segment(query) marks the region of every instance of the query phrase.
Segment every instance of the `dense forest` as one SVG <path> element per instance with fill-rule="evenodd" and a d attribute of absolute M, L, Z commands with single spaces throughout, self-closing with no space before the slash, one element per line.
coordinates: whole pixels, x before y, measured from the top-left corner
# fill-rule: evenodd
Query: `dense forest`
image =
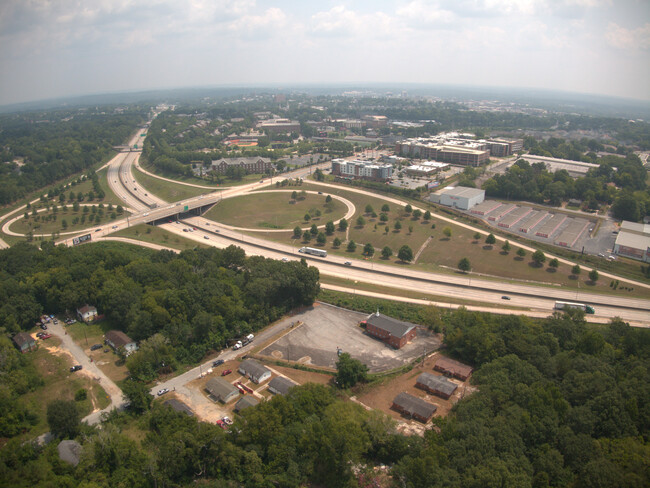
<path fill-rule="evenodd" d="M 582 312 L 555 315 L 544 320 L 461 311 L 428 311 L 426 315 L 444 330 L 447 353 L 477 367 L 472 381 L 479 389 L 459 402 L 446 419 L 437 419 L 423 437 L 402 435 L 396 430 L 394 422 L 379 412 L 365 410 L 328 386 L 308 384 L 243 411 L 229 431 L 174 411 L 149 399 L 143 411 L 112 414 L 100 429 L 79 426 L 74 434 L 83 446 L 81 461 L 76 468 L 58 460 L 55 442 L 44 448 L 10 441 L 0 453 L 0 486 L 156 487 L 163 486 L 260 487 L 446 487 L 646 487 L 650 479 L 650 449 L 647 444 L 650 424 L 650 333 L 615 320 L 610 325 L 596 328 L 585 323 Z"/>
<path fill-rule="evenodd" d="M 138 106 L 131 106 L 127 108 L 102 107 L 90 109 L 62 109 L 43 112 L 18 113 L 0 116 L 0 204 L 9 204 L 31 192 L 71 175 L 88 169 L 111 154 L 113 146 L 124 144 L 137 126 L 146 120 L 148 109 Z"/>

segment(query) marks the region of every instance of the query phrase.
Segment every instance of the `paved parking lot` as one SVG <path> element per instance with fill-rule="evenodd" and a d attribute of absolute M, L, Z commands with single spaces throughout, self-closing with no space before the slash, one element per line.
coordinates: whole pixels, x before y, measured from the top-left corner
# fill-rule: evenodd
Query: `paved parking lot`
<path fill-rule="evenodd" d="M 435 335 L 424 329 L 419 329 L 417 338 L 398 351 L 368 335 L 357 324 L 367 318 L 367 314 L 342 309 L 325 304 L 317 303 L 313 308 L 302 313 L 297 318 L 304 323 L 263 350 L 259 353 L 275 359 L 284 359 L 319 366 L 334 368 L 338 358 L 337 348 L 366 364 L 372 372 L 386 371 L 407 364 L 425 352 L 428 354 L 440 346 L 440 341 Z"/>

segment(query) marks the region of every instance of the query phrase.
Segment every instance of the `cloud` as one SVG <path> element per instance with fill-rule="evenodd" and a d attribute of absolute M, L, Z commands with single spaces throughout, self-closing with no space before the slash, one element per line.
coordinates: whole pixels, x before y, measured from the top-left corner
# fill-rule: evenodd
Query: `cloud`
<path fill-rule="evenodd" d="M 646 50 L 650 49 L 650 23 L 645 23 L 644 26 L 633 29 L 629 29 L 622 27 L 615 23 L 611 22 L 608 25 L 605 37 L 608 43 L 615 48 L 627 50 Z"/>
<path fill-rule="evenodd" d="M 396 10 L 396 15 L 404 21 L 408 26 L 416 28 L 449 27 L 453 25 L 456 15 L 452 11 L 441 8 L 434 2 L 428 2 L 424 0 L 415 0 Z"/>

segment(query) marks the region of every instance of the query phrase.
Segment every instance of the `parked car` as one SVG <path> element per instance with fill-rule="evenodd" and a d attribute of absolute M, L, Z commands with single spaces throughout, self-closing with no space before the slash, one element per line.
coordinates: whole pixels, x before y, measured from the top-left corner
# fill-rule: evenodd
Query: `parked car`
<path fill-rule="evenodd" d="M 344 264 L 347 266 L 351 266 L 353 264 L 349 261 L 346 261 Z"/>
<path fill-rule="evenodd" d="M 213 362 L 213 367 L 216 367 L 221 365 L 224 364 L 224 360 L 222 359 L 218 359 Z"/>
<path fill-rule="evenodd" d="M 45 332 L 39 332 L 35 335 L 39 338 L 42 338 L 43 335 L 47 335 L 46 334 Z"/>
<path fill-rule="evenodd" d="M 43 324 L 41 324 L 40 328 L 43 330 L 47 330 L 47 325 Z"/>
<path fill-rule="evenodd" d="M 501 298 L 505 300 L 509 300 L 512 299 L 508 296 L 505 296 L 505 295 L 501 297 Z"/>
<path fill-rule="evenodd" d="M 289 261 L 287 257 L 283 257 L 281 260 L 284 262 L 288 262 Z"/>
<path fill-rule="evenodd" d="M 89 348 L 91 349 L 89 350 L 94 351 L 100 349 L 103 347 L 102 344 L 95 344 Z"/>
<path fill-rule="evenodd" d="M 216 422 L 216 424 L 220 427 L 225 430 L 229 427 L 227 425 L 223 420 L 219 419 Z"/>
<path fill-rule="evenodd" d="M 229 369 L 225 369 L 227 370 L 222 371 L 221 376 L 225 376 L 231 374 L 232 372 L 233 371 Z"/>
<path fill-rule="evenodd" d="M 82 365 L 76 365 L 70 368 L 70 372 L 74 372 L 78 371 L 82 369 Z"/>
<path fill-rule="evenodd" d="M 164 388 L 160 390 L 157 393 L 158 396 L 161 396 L 169 392 L 170 390 L 168 388 Z"/>
<path fill-rule="evenodd" d="M 210 238 L 206 235 L 204 235 L 204 239 L 208 240 Z"/>
<path fill-rule="evenodd" d="M 48 339 L 52 337 L 51 334 L 45 333 L 40 337 L 43 341 L 44 340 Z"/>
<path fill-rule="evenodd" d="M 221 419 L 225 424 L 230 425 L 234 424 L 233 423 L 233 420 L 228 417 L 229 416 L 225 416 Z"/>

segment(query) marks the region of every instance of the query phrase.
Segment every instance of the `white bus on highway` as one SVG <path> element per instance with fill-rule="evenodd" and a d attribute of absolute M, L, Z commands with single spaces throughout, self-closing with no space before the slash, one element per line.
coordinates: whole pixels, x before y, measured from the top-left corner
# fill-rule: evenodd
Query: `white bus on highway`
<path fill-rule="evenodd" d="M 328 251 L 309 247 L 302 247 L 297 251 L 302 253 L 309 254 L 322 257 L 327 257 L 327 252 Z"/>
<path fill-rule="evenodd" d="M 556 301 L 554 308 L 560 310 L 572 308 L 577 309 L 583 310 L 588 314 L 594 314 L 595 312 L 594 308 L 588 305 L 581 303 L 568 302 L 560 301 Z"/>

